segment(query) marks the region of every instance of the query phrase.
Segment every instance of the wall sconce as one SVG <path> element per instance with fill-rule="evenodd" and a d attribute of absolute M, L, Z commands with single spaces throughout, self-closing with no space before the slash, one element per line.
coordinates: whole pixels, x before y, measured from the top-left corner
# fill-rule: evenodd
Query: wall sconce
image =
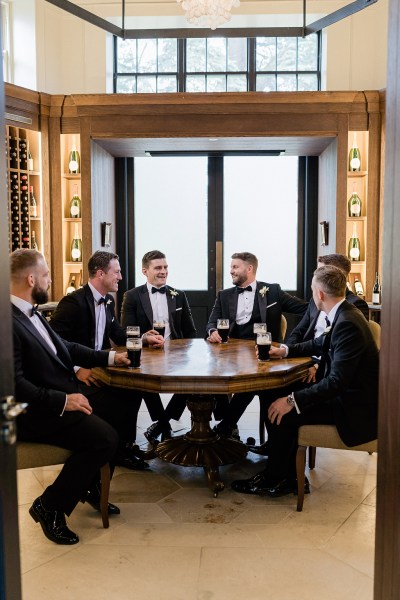
<path fill-rule="evenodd" d="M 101 244 L 103 247 L 107 247 L 111 246 L 111 223 L 103 222 L 101 224 Z"/>
<path fill-rule="evenodd" d="M 320 224 L 321 245 L 322 246 L 327 246 L 329 242 L 329 223 L 326 221 L 321 221 Z"/>

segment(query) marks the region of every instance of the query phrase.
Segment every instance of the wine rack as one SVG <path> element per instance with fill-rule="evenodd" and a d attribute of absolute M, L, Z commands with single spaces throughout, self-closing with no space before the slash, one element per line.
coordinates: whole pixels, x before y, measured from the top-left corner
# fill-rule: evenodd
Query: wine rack
<path fill-rule="evenodd" d="M 40 133 L 23 128 L 6 125 L 5 138 L 5 143 L 8 191 L 9 239 L 9 246 L 10 252 L 20 248 L 31 248 L 33 243 L 33 247 L 43 252 L 43 230 L 41 176 L 41 140 Z M 30 207 L 30 188 L 36 200 L 36 207 L 33 215 Z"/>
<path fill-rule="evenodd" d="M 368 192 L 368 132 L 354 132 L 350 131 L 348 138 L 348 157 L 354 144 L 359 148 L 361 157 L 360 171 L 350 171 L 348 166 L 347 178 L 346 219 L 346 254 L 348 251 L 348 245 L 354 229 L 355 229 L 360 242 L 360 255 L 359 260 L 352 262 L 350 281 L 353 281 L 355 275 L 360 280 L 364 290 L 364 294 L 367 294 L 366 267 L 367 246 L 368 242 L 367 235 L 367 220 L 368 206 L 367 202 Z M 349 216 L 348 209 L 348 202 L 353 192 L 357 193 L 361 200 L 361 212 L 359 216 Z M 355 292 L 354 286 L 351 291 Z"/>
<path fill-rule="evenodd" d="M 83 203 L 85 201 L 81 197 L 81 180 L 80 167 L 78 173 L 72 172 L 69 166 L 71 149 L 75 148 L 80 156 L 80 136 L 77 134 L 61 134 L 61 195 L 63 222 L 63 238 L 62 242 L 63 252 L 63 292 L 65 293 L 71 279 L 75 274 L 75 280 L 81 280 L 82 264 L 83 257 L 78 261 L 73 261 L 71 254 L 72 241 L 77 227 L 79 235 L 82 240 L 82 217 L 71 217 L 70 212 L 70 202 L 76 190 Z"/>

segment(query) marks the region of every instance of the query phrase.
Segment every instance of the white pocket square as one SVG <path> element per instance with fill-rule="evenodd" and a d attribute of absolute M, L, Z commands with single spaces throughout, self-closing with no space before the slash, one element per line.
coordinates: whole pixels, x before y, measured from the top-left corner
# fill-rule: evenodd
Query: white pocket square
<path fill-rule="evenodd" d="M 178 308 L 176 308 L 176 312 L 178 312 L 178 311 L 182 310 L 182 307 Z"/>
<path fill-rule="evenodd" d="M 266 308 L 269 308 L 277 304 L 277 302 L 273 302 L 275 303 L 271 303 L 269 306 L 268 304 Z"/>

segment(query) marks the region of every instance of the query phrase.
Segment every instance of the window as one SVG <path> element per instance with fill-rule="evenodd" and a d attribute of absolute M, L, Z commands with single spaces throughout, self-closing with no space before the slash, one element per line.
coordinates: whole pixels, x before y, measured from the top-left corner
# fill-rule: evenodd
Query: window
<path fill-rule="evenodd" d="M 290 91 L 308 91 L 320 89 L 320 33 L 315 33 L 303 38 L 290 37 L 268 38 L 202 38 L 176 39 L 170 38 L 127 40 L 114 37 L 114 91 L 118 93 L 203 92 Z"/>

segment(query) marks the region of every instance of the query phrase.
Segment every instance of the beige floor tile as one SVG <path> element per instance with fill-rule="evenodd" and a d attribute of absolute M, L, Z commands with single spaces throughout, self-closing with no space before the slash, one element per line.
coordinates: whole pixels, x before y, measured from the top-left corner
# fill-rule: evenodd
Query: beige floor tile
<path fill-rule="evenodd" d="M 159 505 L 174 522 L 179 523 L 193 523 L 197 522 L 204 523 L 222 524 L 231 522 L 241 513 L 247 508 L 246 499 L 239 497 L 232 492 L 228 491 L 220 493 L 218 498 L 214 498 L 208 488 L 203 489 L 182 489 L 168 497 L 160 501 Z"/>
<path fill-rule="evenodd" d="M 25 469 L 17 471 L 17 480 L 18 498 L 19 504 L 23 504 L 30 503 L 36 498 L 43 493 L 44 487 L 40 483 L 36 475 L 36 470 L 28 469 Z"/>
<path fill-rule="evenodd" d="M 51 562 L 26 574 L 23 579 L 23 600 L 110 600 L 111 598 L 121 600 L 137 600 L 143 598 L 150 600 L 197 600 L 197 583 L 200 560 L 200 548 L 159 548 L 82 545 L 74 550 Z"/>
<path fill-rule="evenodd" d="M 254 600 L 276 599 L 281 600 L 350 600 L 372 600 L 373 584 L 370 578 L 322 551 L 310 549 L 277 549 L 273 551 L 266 549 L 250 553 L 242 549 L 227 549 L 203 548 L 199 582 L 199 600 L 241 600 L 250 596 Z"/>

